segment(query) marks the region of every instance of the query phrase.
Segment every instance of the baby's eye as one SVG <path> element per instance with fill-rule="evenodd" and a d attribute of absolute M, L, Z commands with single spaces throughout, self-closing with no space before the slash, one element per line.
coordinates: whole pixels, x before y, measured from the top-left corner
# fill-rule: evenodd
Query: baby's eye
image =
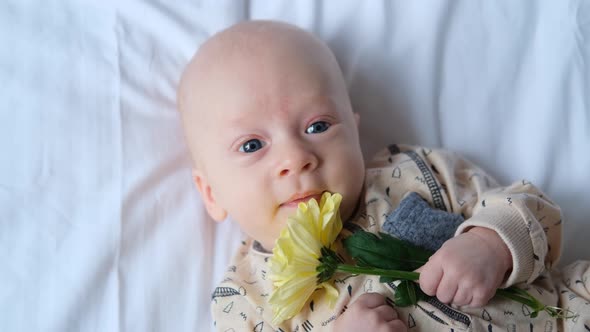
<path fill-rule="evenodd" d="M 248 153 L 252 153 L 262 148 L 265 144 L 261 141 L 258 139 L 251 139 L 246 142 L 240 146 L 239 151 L 242 152 Z"/>
<path fill-rule="evenodd" d="M 330 126 L 330 124 L 324 121 L 317 121 L 312 124 L 306 129 L 306 133 L 311 134 L 320 133 L 326 131 Z"/>

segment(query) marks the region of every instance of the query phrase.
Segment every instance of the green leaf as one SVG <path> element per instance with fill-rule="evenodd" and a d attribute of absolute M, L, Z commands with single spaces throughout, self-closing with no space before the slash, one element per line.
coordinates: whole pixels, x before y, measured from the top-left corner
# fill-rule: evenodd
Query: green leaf
<path fill-rule="evenodd" d="M 321 247 L 321 257 L 319 258 L 320 264 L 315 268 L 318 273 L 317 277 L 318 279 L 317 283 L 320 284 L 332 278 L 333 275 L 337 268 L 339 263 L 341 263 L 340 259 L 334 251 L 326 247 Z"/>
<path fill-rule="evenodd" d="M 366 266 L 398 270 L 413 271 L 427 262 L 432 253 L 426 250 L 404 241 L 400 240 L 385 233 L 376 234 L 364 231 L 359 231 L 344 240 L 343 243 L 347 251 L 360 266 Z"/>
<path fill-rule="evenodd" d="M 395 305 L 401 307 L 405 307 L 415 305 L 421 300 L 426 300 L 430 297 L 422 292 L 418 285 L 412 281 L 404 280 L 397 286 L 394 297 L 394 301 Z"/>

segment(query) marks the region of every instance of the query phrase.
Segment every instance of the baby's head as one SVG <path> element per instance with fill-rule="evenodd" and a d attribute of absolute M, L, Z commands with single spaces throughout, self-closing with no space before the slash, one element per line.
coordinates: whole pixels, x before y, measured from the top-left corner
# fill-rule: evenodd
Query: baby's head
<path fill-rule="evenodd" d="M 287 24 L 267 21 L 252 21 L 237 24 L 215 35 L 203 44 L 186 68 L 179 87 L 178 102 L 187 141 L 195 165 L 194 178 L 208 212 L 214 220 L 221 221 L 228 215 L 238 223 L 244 232 L 261 243 L 267 249 L 271 249 L 290 215 L 294 213 L 299 202 L 314 198 L 318 201 L 323 192 L 342 193 L 341 213 L 344 220 L 353 213 L 362 191 L 364 176 L 364 164 L 358 137 L 358 115 L 353 113 L 345 83 L 335 57 L 325 44 L 305 31 Z"/>

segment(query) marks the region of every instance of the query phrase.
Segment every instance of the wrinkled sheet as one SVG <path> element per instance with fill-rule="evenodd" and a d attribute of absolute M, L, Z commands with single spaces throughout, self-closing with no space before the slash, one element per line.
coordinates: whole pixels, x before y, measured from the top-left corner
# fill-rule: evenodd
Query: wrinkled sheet
<path fill-rule="evenodd" d="M 344 71 L 355 109 L 361 114 L 361 136 L 366 158 L 383 145 L 394 142 L 441 146 L 460 152 L 505 183 L 525 178 L 540 186 L 564 209 L 564 264 L 578 258 L 590 259 L 590 205 L 590 2 L 580 0 L 558 1 L 350 1 L 169 1 L 166 5 L 153 2 L 1 1 L 0 7 L 0 331 L 204 331 L 213 329 L 208 311 L 211 292 L 241 235 L 232 221 L 215 224 L 206 215 L 191 179 L 190 164 L 175 106 L 175 91 L 182 69 L 197 48 L 210 35 L 235 22 L 250 18 L 281 19 L 311 30 L 331 45 Z"/>

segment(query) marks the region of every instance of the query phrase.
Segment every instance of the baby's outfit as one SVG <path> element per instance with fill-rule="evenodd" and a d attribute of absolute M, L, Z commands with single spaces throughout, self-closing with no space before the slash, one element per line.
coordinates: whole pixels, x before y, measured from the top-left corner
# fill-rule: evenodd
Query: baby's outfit
<path fill-rule="evenodd" d="M 433 298 L 409 307 L 395 307 L 410 332 L 428 331 L 590 331 L 590 262 L 578 261 L 559 271 L 549 271 L 560 257 L 562 222 L 559 207 L 526 179 L 502 188 L 481 169 L 455 154 L 446 151 L 403 145 L 391 145 L 378 154 L 367 166 L 363 196 L 354 216 L 345 222 L 338 242 L 360 229 L 372 232 L 385 232 L 433 251 L 439 248 L 446 240 L 475 226 L 485 227 L 496 231 L 509 248 L 513 259 L 513 268 L 502 287 L 518 284 L 543 303 L 562 307 L 578 313 L 579 317 L 564 321 L 551 318 L 544 312 L 532 319 L 530 308 L 514 301 L 495 297 L 483 308 L 456 307 L 444 304 Z M 268 261 L 271 255 L 251 239 L 244 242 L 232 261 L 221 284 L 212 293 L 212 312 L 217 331 L 332 331 L 334 322 L 361 294 L 377 291 L 392 300 L 396 283 L 380 283 L 377 276 L 358 276 L 336 273 L 333 280 L 340 296 L 332 308 L 322 296 L 322 291 L 316 291 L 298 315 L 276 326 L 272 325 L 272 309 L 267 302 L 273 289 L 272 281 L 268 277 Z M 340 255 L 347 259 L 346 253 L 341 251 Z"/>

